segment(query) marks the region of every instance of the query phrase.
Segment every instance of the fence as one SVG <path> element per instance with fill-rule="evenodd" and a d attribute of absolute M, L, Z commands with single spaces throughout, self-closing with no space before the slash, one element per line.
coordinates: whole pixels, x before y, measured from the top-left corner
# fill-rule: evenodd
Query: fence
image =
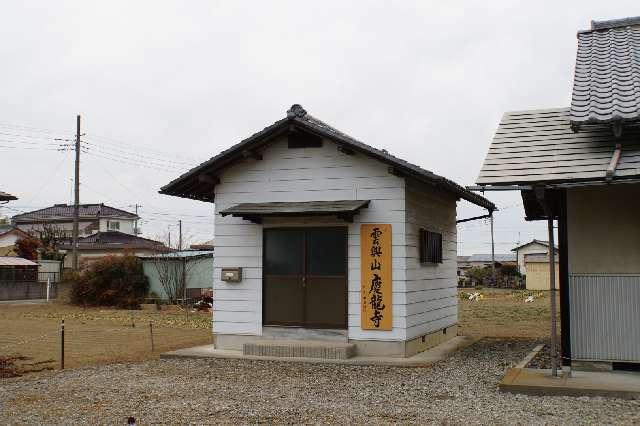
<path fill-rule="evenodd" d="M 159 353 L 186 347 L 211 343 L 212 339 L 211 329 L 172 328 L 156 324 L 152 321 L 141 323 L 133 322 L 127 326 L 89 324 L 81 321 L 62 321 L 57 326 L 40 335 L 22 338 L 0 335 L 0 377 L 9 377 L 37 371 L 70 368 L 91 365 L 141 361 L 157 357 Z"/>
<path fill-rule="evenodd" d="M 0 281 L 0 301 L 17 300 L 47 299 L 47 282 L 25 281 Z M 51 283 L 49 287 L 49 298 L 54 300 L 57 296 L 58 288 L 58 283 Z"/>

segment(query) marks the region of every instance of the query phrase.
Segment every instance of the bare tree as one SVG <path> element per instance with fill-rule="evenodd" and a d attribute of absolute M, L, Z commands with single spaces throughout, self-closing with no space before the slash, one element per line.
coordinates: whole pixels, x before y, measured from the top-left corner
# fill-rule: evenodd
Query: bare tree
<path fill-rule="evenodd" d="M 40 251 L 42 259 L 63 261 L 65 257 L 65 254 L 60 252 L 58 248 L 60 244 L 69 241 L 65 231 L 65 230 L 54 224 L 46 223 L 31 228 L 29 231 L 30 234 L 35 236 L 40 242 L 41 246 Z"/>
<path fill-rule="evenodd" d="M 191 270 L 195 262 L 189 262 L 189 259 L 174 251 L 175 248 L 170 247 L 168 234 L 163 238 L 158 238 L 159 241 L 165 241 L 166 246 L 158 250 L 153 257 L 152 261 L 157 273 L 158 278 L 166 297 L 171 303 L 176 305 L 181 298 L 186 307 L 186 288 Z"/>

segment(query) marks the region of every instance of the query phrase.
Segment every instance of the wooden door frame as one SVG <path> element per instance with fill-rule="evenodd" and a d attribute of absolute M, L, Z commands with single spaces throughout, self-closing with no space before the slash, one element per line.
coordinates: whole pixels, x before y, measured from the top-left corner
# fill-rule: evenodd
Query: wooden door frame
<path fill-rule="evenodd" d="M 262 274 L 262 326 L 276 326 L 298 328 L 321 329 L 331 329 L 348 330 L 348 290 L 349 284 L 348 255 L 348 226 L 332 225 L 327 226 L 284 226 L 262 227 L 262 264 L 261 268 Z M 312 230 L 322 229 L 339 229 L 344 231 L 345 254 L 344 259 L 345 283 L 343 296 L 345 301 L 344 324 L 339 325 L 335 324 L 314 324 L 313 328 L 309 328 L 306 322 L 307 306 L 307 288 L 305 284 L 303 295 L 303 322 L 299 324 L 268 323 L 265 321 L 266 303 L 266 299 L 265 295 L 266 289 L 266 275 L 265 271 L 266 259 L 266 231 L 273 230 L 297 230 L 302 232 L 302 238 L 303 262 L 302 275 L 308 282 L 307 230 Z"/>

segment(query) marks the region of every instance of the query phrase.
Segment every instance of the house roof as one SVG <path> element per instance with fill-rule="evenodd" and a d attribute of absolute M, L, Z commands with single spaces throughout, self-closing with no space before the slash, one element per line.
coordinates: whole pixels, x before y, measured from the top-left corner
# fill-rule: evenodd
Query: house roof
<path fill-rule="evenodd" d="M 55 205 L 41 209 L 16 215 L 11 218 L 15 222 L 27 222 L 35 220 L 45 220 L 67 218 L 73 218 L 74 210 L 74 206 L 65 204 L 55 204 Z M 139 218 L 136 214 L 100 203 L 101 204 L 79 204 L 79 216 L 82 218 L 110 218 L 108 217 L 137 219 Z"/>
<path fill-rule="evenodd" d="M 78 245 L 79 249 L 87 250 L 112 249 L 132 249 L 143 248 L 166 249 L 163 243 L 153 240 L 117 231 L 107 231 L 105 232 L 97 232 L 91 235 L 84 237 L 78 238 Z M 70 250 L 72 246 L 71 242 L 66 242 L 60 245 L 60 249 L 66 250 Z"/>
<path fill-rule="evenodd" d="M 253 154 L 268 143 L 292 130 L 298 130 L 310 133 L 331 140 L 350 151 L 364 154 L 387 164 L 398 172 L 422 182 L 445 190 L 454 194 L 458 197 L 488 209 L 495 210 L 495 205 L 484 197 L 472 192 L 450 180 L 391 155 L 387 151 L 374 148 L 355 139 L 312 116 L 299 105 L 295 104 L 287 112 L 287 116 L 213 157 L 209 160 L 194 168 L 161 188 L 159 193 L 210 202 L 214 202 L 213 187 L 216 183 L 216 177 L 223 168 L 237 160 Z"/>
<path fill-rule="evenodd" d="M 33 238 L 32 236 L 11 224 L 2 224 L 4 225 L 0 225 L 0 236 L 5 235 L 11 233 L 15 233 L 20 235 L 26 238 Z"/>
<path fill-rule="evenodd" d="M 534 244 L 539 244 L 547 247 L 548 249 L 549 243 L 549 242 L 544 240 L 540 240 L 534 239 L 533 240 L 524 244 L 518 246 L 512 249 L 511 251 L 515 251 Z M 558 248 L 556 245 L 555 247 L 556 251 Z"/>
<path fill-rule="evenodd" d="M 490 263 L 492 259 L 491 253 L 487 254 L 474 254 L 469 257 L 468 262 L 473 262 Z M 515 254 L 495 254 L 494 256 L 495 262 L 516 262 L 517 259 Z"/>
<path fill-rule="evenodd" d="M 6 201 L 17 200 L 17 196 L 16 198 L 14 195 L 1 191 L 0 192 L 0 201 Z"/>
<path fill-rule="evenodd" d="M 349 221 L 360 209 L 365 208 L 369 205 L 370 200 L 340 200 L 338 201 L 321 201 L 299 202 L 276 202 L 254 203 L 242 203 L 220 211 L 221 216 L 231 215 L 235 217 L 241 217 L 247 220 L 258 221 L 262 218 L 267 217 L 286 217 L 309 216 L 337 215 Z"/>
<path fill-rule="evenodd" d="M 214 254 L 211 250 L 184 250 L 182 251 L 178 251 L 167 253 L 163 253 L 145 256 L 139 256 L 140 258 L 145 259 L 165 258 L 176 259 L 180 259 L 187 258 L 185 259 L 198 258 L 202 258 L 209 257 L 213 258 Z"/>
<path fill-rule="evenodd" d="M 13 257 L 8 256 L 4 257 L 0 257 L 0 266 L 37 266 L 38 264 L 30 260 L 18 257 Z"/>
<path fill-rule="evenodd" d="M 640 178 L 640 127 L 631 127 L 615 140 L 609 127 L 605 125 L 588 126 L 576 133 L 571 130 L 568 108 L 553 109 L 510 112 L 504 114 L 492 141 L 477 180 L 477 185 L 523 185 L 539 183 L 592 182 L 606 181 L 607 170 L 611 162 L 617 143 L 622 144 L 621 155 L 611 177 L 611 181 Z"/>
<path fill-rule="evenodd" d="M 591 29 L 579 32 L 573 91 L 570 113 L 571 124 L 576 128 L 585 124 L 608 123 L 636 121 L 640 119 L 640 69 L 638 65 L 640 60 L 640 16 L 621 19 L 605 21 L 592 21 Z"/>

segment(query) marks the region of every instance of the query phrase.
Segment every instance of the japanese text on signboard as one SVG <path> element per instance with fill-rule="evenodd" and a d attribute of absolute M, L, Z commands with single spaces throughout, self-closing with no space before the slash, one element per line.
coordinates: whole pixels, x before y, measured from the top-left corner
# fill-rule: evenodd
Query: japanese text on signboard
<path fill-rule="evenodd" d="M 392 288 L 391 224 L 362 224 L 361 230 L 361 328 L 371 330 L 392 330 L 392 304 L 391 300 Z"/>

